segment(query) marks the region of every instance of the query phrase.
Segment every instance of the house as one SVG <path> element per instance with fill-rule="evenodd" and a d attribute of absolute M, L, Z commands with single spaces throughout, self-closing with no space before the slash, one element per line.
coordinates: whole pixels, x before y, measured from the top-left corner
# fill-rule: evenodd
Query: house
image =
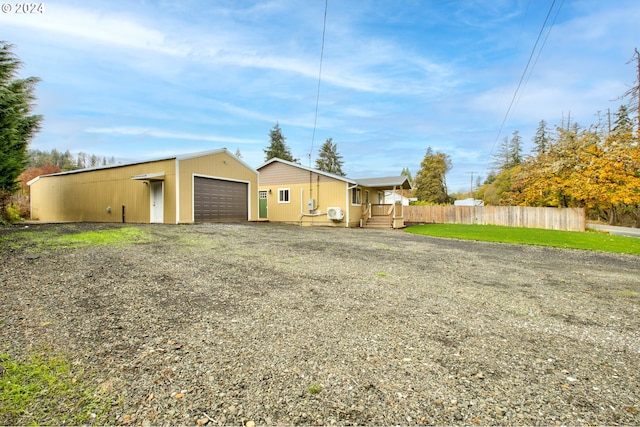
<path fill-rule="evenodd" d="M 411 189 L 407 176 L 353 179 L 317 170 L 277 158 L 273 158 L 256 169 L 260 173 L 259 196 L 259 219 L 264 220 L 305 225 L 316 225 L 346 227 L 371 227 L 400 228 L 404 226 L 402 205 L 394 203 L 384 204 L 384 190 Z"/>
<path fill-rule="evenodd" d="M 224 221 L 245 221 L 258 220 L 258 172 L 224 148 L 217 150 L 112 166 L 84 169 L 41 176 L 30 181 L 32 219 L 45 221 L 129 222 L 136 223 L 190 223 Z"/>
<path fill-rule="evenodd" d="M 384 203 L 387 204 L 396 203 L 400 203 L 404 206 L 409 206 L 411 201 L 416 201 L 418 198 L 410 198 L 401 193 L 397 191 L 389 190 L 385 190 L 384 195 Z"/>
<path fill-rule="evenodd" d="M 482 200 L 471 198 L 466 198 L 468 199 L 456 200 L 454 202 L 454 206 L 475 206 L 480 207 L 484 206 L 484 201 Z"/>

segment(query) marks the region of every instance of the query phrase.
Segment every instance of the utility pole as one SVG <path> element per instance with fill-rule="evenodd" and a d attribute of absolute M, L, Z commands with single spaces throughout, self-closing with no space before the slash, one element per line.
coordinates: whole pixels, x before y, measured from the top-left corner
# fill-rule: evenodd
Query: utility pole
<path fill-rule="evenodd" d="M 640 52 L 638 52 L 638 48 L 636 48 L 636 59 L 638 62 L 638 78 L 636 81 L 636 90 L 639 92 L 636 94 L 638 102 L 638 106 L 636 108 L 636 112 L 638 115 L 638 132 L 640 135 Z"/>
<path fill-rule="evenodd" d="M 631 98 L 629 109 L 630 113 L 634 111 L 637 115 L 638 127 L 638 131 L 640 134 L 640 52 L 635 47 L 634 54 L 627 64 L 631 63 L 635 59 L 637 62 L 637 77 L 634 85 L 622 95 L 619 99 L 623 99 L 627 97 Z"/>
<path fill-rule="evenodd" d="M 477 172 L 472 171 L 468 171 L 464 173 L 470 174 L 470 194 L 472 199 L 474 199 L 473 188 L 473 175 Z"/>

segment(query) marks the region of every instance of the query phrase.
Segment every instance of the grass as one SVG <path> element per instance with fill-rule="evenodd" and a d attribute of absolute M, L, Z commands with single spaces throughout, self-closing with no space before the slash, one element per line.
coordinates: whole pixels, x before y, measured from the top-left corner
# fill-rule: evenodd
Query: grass
<path fill-rule="evenodd" d="M 587 250 L 628 254 L 640 255 L 640 238 L 612 235 L 589 231 L 585 232 L 571 232 L 554 230 L 486 225 L 444 224 L 427 224 L 408 227 L 404 230 L 410 233 L 438 237 L 517 244 L 523 244 Z"/>
<path fill-rule="evenodd" d="M 7 244 L 14 250 L 27 248 L 32 252 L 61 249 L 68 249 L 93 246 L 106 245 L 125 245 L 149 241 L 150 237 L 148 232 L 137 227 L 131 226 L 92 231 L 76 232 L 68 226 L 62 226 L 55 231 L 30 230 L 17 233 L 12 233 L 6 236 L 0 238 L 0 244 Z"/>
<path fill-rule="evenodd" d="M 322 384 L 321 384 L 317 382 L 313 382 L 309 387 L 308 389 L 308 393 L 313 395 L 314 394 L 318 394 L 322 391 L 323 387 Z"/>
<path fill-rule="evenodd" d="M 98 390 L 86 373 L 74 370 L 68 360 L 62 357 L 52 355 L 49 350 L 41 350 L 30 355 L 27 360 L 15 360 L 6 353 L 0 353 L 0 425 L 68 425 L 109 424 L 108 413 L 114 403 L 110 398 Z"/>

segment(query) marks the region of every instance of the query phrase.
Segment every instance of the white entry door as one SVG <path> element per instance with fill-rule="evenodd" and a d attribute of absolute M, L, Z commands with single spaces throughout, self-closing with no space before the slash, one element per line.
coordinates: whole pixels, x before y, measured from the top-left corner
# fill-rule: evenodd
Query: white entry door
<path fill-rule="evenodd" d="M 164 223 L 163 194 L 163 181 L 151 181 L 150 184 L 150 223 Z"/>

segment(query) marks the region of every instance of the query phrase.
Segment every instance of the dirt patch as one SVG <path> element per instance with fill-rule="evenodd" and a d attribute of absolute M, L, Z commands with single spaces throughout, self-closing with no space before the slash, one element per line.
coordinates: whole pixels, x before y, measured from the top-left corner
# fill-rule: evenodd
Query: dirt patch
<path fill-rule="evenodd" d="M 1 247 L 0 349 L 19 356 L 37 345 L 48 344 L 71 353 L 78 364 L 98 371 L 102 386 L 120 397 L 123 403 L 113 409 L 112 419 L 115 424 L 175 425 L 260 424 L 480 424 L 484 425 L 545 424 L 640 424 L 640 258 L 632 256 L 431 238 L 396 231 L 294 227 L 269 224 L 218 224 L 190 226 L 139 226 L 153 237 L 141 243 L 34 252 L 33 247 Z M 122 225 L 76 225 L 2 229 L 0 237 L 42 230 L 72 232 L 94 229 L 114 230 Z"/>

